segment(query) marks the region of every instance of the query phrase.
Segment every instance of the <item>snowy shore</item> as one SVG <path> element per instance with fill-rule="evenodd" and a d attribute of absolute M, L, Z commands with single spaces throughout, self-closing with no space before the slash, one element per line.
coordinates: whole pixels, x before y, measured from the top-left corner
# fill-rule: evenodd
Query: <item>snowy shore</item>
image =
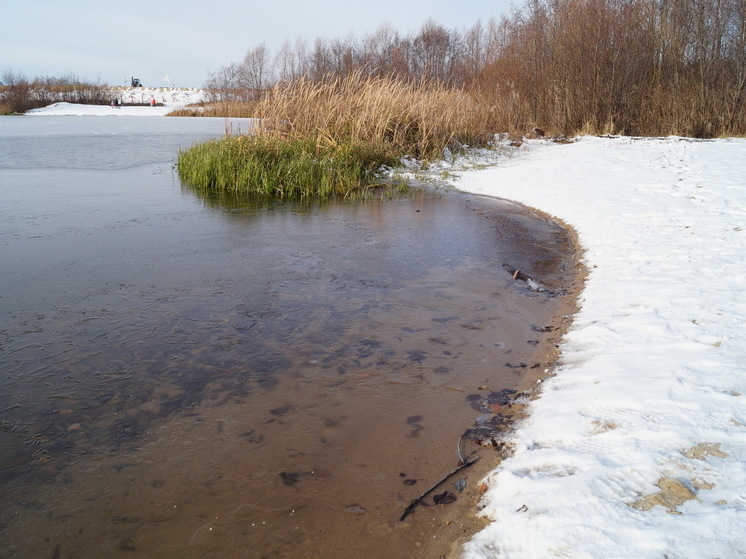
<path fill-rule="evenodd" d="M 40 116 L 50 115 L 62 116 L 163 116 L 173 111 L 193 103 L 198 103 L 206 99 L 205 91 L 200 89 L 154 88 L 138 87 L 114 87 L 111 92 L 111 100 L 118 99 L 124 104 L 119 107 L 108 105 L 88 105 L 63 102 L 55 103 L 49 106 L 28 111 L 25 115 Z M 145 104 L 145 106 L 132 106 L 132 104 Z M 155 99 L 156 106 L 149 105 Z"/>
<path fill-rule="evenodd" d="M 464 558 L 535 559 L 553 557 L 592 558 L 732 558 L 746 555 L 746 315 L 746 139 L 695 141 L 681 139 L 583 138 L 569 146 L 532 141 L 514 158 L 491 169 L 463 172 L 456 183 L 461 190 L 516 200 L 560 218 L 577 231 L 589 274 L 574 323 L 561 345 L 561 360 L 514 436 L 515 455 L 488 476 L 482 511 L 493 522 L 464 547 Z"/>

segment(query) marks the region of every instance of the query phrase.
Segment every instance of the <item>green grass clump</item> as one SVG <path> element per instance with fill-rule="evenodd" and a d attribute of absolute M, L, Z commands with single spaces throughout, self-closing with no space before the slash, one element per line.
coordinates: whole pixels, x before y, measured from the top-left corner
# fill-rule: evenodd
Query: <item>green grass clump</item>
<path fill-rule="evenodd" d="M 399 155 L 385 145 L 350 141 L 341 143 L 303 138 L 295 139 L 260 136 L 230 136 L 196 145 L 179 153 L 178 168 L 180 177 L 187 183 L 198 187 L 247 194 L 296 199 L 341 196 L 345 197 L 375 185 L 377 181 L 376 172 L 383 165 L 395 165 Z"/>

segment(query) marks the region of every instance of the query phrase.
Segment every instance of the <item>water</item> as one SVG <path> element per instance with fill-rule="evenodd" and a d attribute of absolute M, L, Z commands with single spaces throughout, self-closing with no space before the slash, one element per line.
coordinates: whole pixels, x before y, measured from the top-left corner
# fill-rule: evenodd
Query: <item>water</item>
<path fill-rule="evenodd" d="M 402 523 L 398 519 L 409 502 L 458 464 L 456 449 L 461 434 L 486 415 L 474 405 L 477 397 L 530 384 L 524 373 L 544 369 L 536 345 L 553 335 L 535 331 L 558 312 L 562 298 L 531 292 L 512 279 L 503 262 L 534 273 L 555 290 L 572 281 L 570 244 L 562 229 L 520 208 L 471 197 L 423 191 L 391 201 L 266 204 L 202 193 L 181 185 L 171 166 L 179 148 L 225 131 L 224 120 L 135 117 L 0 117 L 0 484 L 0 557 L 388 557 L 436 557 L 471 527 L 463 518 L 472 508 L 478 475 L 497 459 L 487 451 L 480 467 L 462 474 L 468 485 L 455 504 L 419 508 Z"/>

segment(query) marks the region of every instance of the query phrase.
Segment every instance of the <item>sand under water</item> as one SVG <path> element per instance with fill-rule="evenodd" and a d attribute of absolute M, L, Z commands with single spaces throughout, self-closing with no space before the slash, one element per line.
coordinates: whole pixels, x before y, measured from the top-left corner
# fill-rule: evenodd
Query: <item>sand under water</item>
<path fill-rule="evenodd" d="M 494 468 L 507 449 L 502 440 L 552 362 L 558 340 L 569 319 L 579 279 L 574 241 L 561 225 L 518 205 L 479 197 L 424 190 L 396 200 L 309 205 L 265 204 L 215 197 L 180 186 L 159 165 L 118 170 L 2 171 L 10 202 L 3 258 L 11 263 L 0 301 L 3 385 L 0 400 L 1 557 L 308 557 L 431 558 L 454 553 L 459 541 L 481 526 L 475 514 L 481 475 Z M 455 473 L 413 506 L 412 502 L 464 461 L 479 461 Z M 38 192 L 14 198 L 22 185 L 34 184 Z"/>
<path fill-rule="evenodd" d="M 252 303 L 235 303 L 228 314 L 204 309 L 185 318 L 170 310 L 164 292 L 145 303 L 121 286 L 109 294 L 139 308 L 134 313 L 144 328 L 136 338 L 118 322 L 120 341 L 80 355 L 60 347 L 36 363 L 35 374 L 50 382 L 31 426 L 17 419 L 17 431 L 5 434 L 18 448 L 3 464 L 7 498 L 2 528 L 7 552 L 20 556 L 82 556 L 237 557 L 348 557 L 364 552 L 368 557 L 437 557 L 454 551 L 458 542 L 481 525 L 475 516 L 480 477 L 495 466 L 505 449 L 500 441 L 550 363 L 572 296 L 572 247 L 564 241 L 547 244 L 546 233 L 556 238 L 557 230 L 532 232 L 522 209 L 515 207 L 509 221 L 485 218 L 496 211 L 469 200 L 464 212 L 481 213 L 484 228 L 517 229 L 511 268 L 495 265 L 490 278 L 469 266 L 435 266 L 423 276 L 394 280 L 383 270 L 364 270 L 366 262 L 347 253 L 351 268 L 316 266 L 316 275 L 297 263 L 295 278 L 285 264 L 277 276 L 264 279 L 264 297 Z M 464 460 L 480 460 L 439 485 L 400 521 L 411 502 Z M 437 201 L 392 202 L 384 212 L 426 214 Z M 548 290 L 533 291 L 515 275 L 515 265 Z M 204 293 L 191 303 L 198 308 L 216 302 Z M 129 349 L 118 361 L 106 361 L 122 346 Z M 324 259 L 310 249 L 298 261 Z M 552 250 L 525 250 L 527 241 Z M 97 327 L 86 338 L 109 337 Z M 183 297 L 202 290 L 179 286 Z M 10 406 L 5 417 L 21 410 Z"/>

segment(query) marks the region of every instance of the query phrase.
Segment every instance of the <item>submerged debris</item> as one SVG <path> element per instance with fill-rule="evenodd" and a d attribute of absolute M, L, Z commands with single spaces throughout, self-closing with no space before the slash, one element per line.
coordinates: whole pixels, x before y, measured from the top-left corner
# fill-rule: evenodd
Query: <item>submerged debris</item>
<path fill-rule="evenodd" d="M 514 364 L 512 363 L 507 362 L 506 364 L 505 362 L 505 366 L 509 368 L 525 368 L 529 366 L 526 363 L 522 362 Z"/>
<path fill-rule="evenodd" d="M 295 409 L 293 405 L 286 405 L 271 409 L 269 411 L 270 414 L 276 417 L 280 417 L 287 414 Z"/>
<path fill-rule="evenodd" d="M 449 504 L 455 502 L 457 499 L 456 495 L 446 490 L 444 493 L 434 495 L 433 500 L 434 504 L 438 505 L 443 504 Z"/>
<path fill-rule="evenodd" d="M 463 462 L 456 468 L 447 474 L 418 497 L 412 500 L 405 510 L 399 520 L 401 521 L 405 520 L 408 515 L 413 512 L 418 505 L 422 503 L 425 498 L 433 491 L 454 475 L 462 470 L 471 466 L 479 460 L 479 458 L 475 458 L 471 460 Z M 447 504 L 456 500 L 456 496 L 447 491 L 446 492 L 435 496 L 433 500 L 435 504 Z M 453 499 L 449 501 L 450 497 L 447 495 L 453 495 Z"/>
<path fill-rule="evenodd" d="M 467 441 L 471 441 L 482 447 L 492 448 L 502 452 L 507 447 L 503 441 L 503 434 L 513 427 L 516 416 L 520 413 L 521 407 L 518 401 L 527 395 L 511 389 L 505 389 L 497 392 L 491 392 L 485 395 L 471 394 L 466 397 L 472 408 L 483 414 L 472 428 L 466 430 L 459 439 L 457 446 L 457 453 L 459 458 L 463 463 L 468 458 L 464 448 Z"/>
<path fill-rule="evenodd" d="M 424 418 L 420 415 L 414 415 L 407 418 L 407 423 L 413 427 L 412 431 L 410 433 L 410 437 L 414 438 L 418 436 L 420 430 L 422 430 L 425 428 L 419 423 Z"/>
<path fill-rule="evenodd" d="M 486 395 L 476 394 L 467 395 L 466 400 L 470 402 L 472 408 L 483 413 L 493 413 L 499 411 L 502 406 L 506 406 L 512 403 L 516 398 L 517 391 L 510 389 L 504 389 L 497 392 L 491 392 Z"/>
<path fill-rule="evenodd" d="M 511 275 L 514 280 L 518 280 L 526 282 L 528 288 L 532 291 L 546 293 L 553 296 L 555 294 L 549 290 L 529 275 L 518 269 L 514 268 L 507 264 L 503 264 L 503 265 Z"/>
<path fill-rule="evenodd" d="M 290 486 L 294 485 L 304 477 L 308 476 L 313 475 L 314 471 L 306 472 L 297 472 L 299 471 L 292 472 L 288 472 L 284 471 L 279 473 L 280 478 L 281 477 L 283 484 Z"/>

